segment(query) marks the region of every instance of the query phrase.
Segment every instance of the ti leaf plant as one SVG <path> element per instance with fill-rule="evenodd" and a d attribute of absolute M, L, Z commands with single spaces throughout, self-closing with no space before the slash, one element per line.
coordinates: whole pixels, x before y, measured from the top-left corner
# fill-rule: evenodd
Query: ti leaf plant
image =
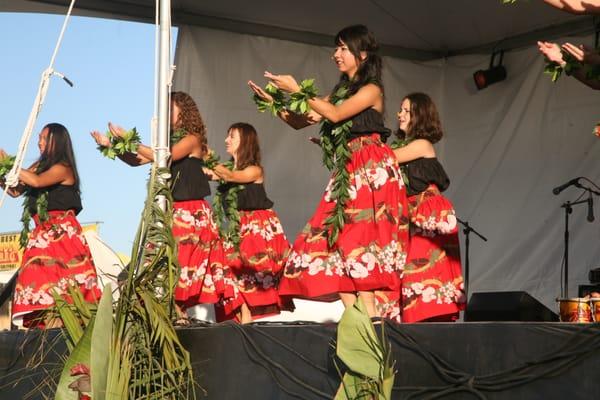
<path fill-rule="evenodd" d="M 339 388 L 333 400 L 391 400 L 395 372 L 394 368 L 395 362 L 391 360 L 391 346 L 385 337 L 385 325 L 382 321 L 379 335 L 370 319 L 362 302 L 359 298 L 356 303 L 351 307 L 346 308 L 338 325 L 336 353 L 348 369 L 344 374 Z"/>
<path fill-rule="evenodd" d="M 179 270 L 176 260 L 176 244 L 171 231 L 172 217 L 170 188 L 164 182 L 170 177 L 168 169 L 159 169 L 155 166 L 152 170 L 148 188 L 148 195 L 132 252 L 131 262 L 127 268 L 128 278 L 121 286 L 119 300 L 113 306 L 111 286 L 105 287 L 98 306 L 87 304 L 80 299 L 69 305 L 56 296 L 56 309 L 63 321 L 70 354 L 65 364 L 56 392 L 56 400 L 82 399 L 91 396 L 92 400 L 157 399 L 181 400 L 195 397 L 192 368 L 189 354 L 182 345 L 173 327 L 172 320 L 175 315 L 173 293 Z M 167 199 L 167 209 L 163 211 L 155 202 L 157 195 Z"/>

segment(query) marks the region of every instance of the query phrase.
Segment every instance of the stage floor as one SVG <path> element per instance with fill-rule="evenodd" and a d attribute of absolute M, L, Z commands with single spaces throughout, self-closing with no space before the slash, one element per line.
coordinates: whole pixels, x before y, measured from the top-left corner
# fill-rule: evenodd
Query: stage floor
<path fill-rule="evenodd" d="M 394 392 L 394 399 L 537 399 L 600 399 L 600 324 L 497 322 L 386 324 L 385 329 L 392 346 L 397 370 Z M 331 399 L 340 382 L 334 359 L 336 324 L 294 323 L 260 323 L 244 326 L 226 323 L 222 324 L 198 325 L 178 329 L 180 337 L 191 354 L 196 378 L 202 389 L 197 390 L 198 398 L 227 400 L 278 399 Z M 24 368 L 34 350 L 40 346 L 39 334 L 35 333 L 5 331 L 0 334 L 0 399 L 22 399 L 29 393 L 33 399 L 43 398 L 42 390 L 34 389 L 44 378 L 44 369 L 56 362 L 58 354 L 50 351 L 43 365 L 33 370 Z M 55 331 L 48 334 L 48 341 L 60 335 Z M 21 377 L 17 385 L 10 384 Z"/>

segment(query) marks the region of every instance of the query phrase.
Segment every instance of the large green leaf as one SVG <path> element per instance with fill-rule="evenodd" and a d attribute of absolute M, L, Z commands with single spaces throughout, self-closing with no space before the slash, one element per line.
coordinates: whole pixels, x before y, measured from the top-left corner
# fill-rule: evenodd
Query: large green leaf
<path fill-rule="evenodd" d="M 371 321 L 362 302 L 359 298 L 352 307 L 347 307 L 342 316 L 338 325 L 336 353 L 339 357 L 351 371 L 378 381 L 382 377 L 384 358 L 383 350 Z"/>
<path fill-rule="evenodd" d="M 392 398 L 384 398 L 379 392 L 377 382 L 358 375 L 348 370 L 344 375 L 342 382 L 333 400 L 389 400 Z"/>
<path fill-rule="evenodd" d="M 84 331 L 79 320 L 67 302 L 57 293 L 53 290 L 52 294 L 55 302 L 55 307 L 58 312 L 63 323 L 64 328 L 67 334 L 66 337 L 69 350 L 72 351 L 83 335 Z"/>
<path fill-rule="evenodd" d="M 93 400 L 104 400 L 106 396 L 107 377 L 110 353 L 112 351 L 111 342 L 113 323 L 112 292 L 111 284 L 107 284 L 104 288 L 97 312 L 91 342 L 91 353 L 90 357 L 91 365 L 91 374 L 92 396 Z"/>
<path fill-rule="evenodd" d="M 92 338 L 92 334 L 94 326 L 94 318 L 91 319 L 81 338 L 77 343 L 64 365 L 56 391 L 55 400 L 78 400 L 78 392 L 71 390 L 68 386 L 78 377 L 72 377 L 70 371 L 73 366 L 80 363 L 89 366 L 90 364 L 90 354 Z"/>

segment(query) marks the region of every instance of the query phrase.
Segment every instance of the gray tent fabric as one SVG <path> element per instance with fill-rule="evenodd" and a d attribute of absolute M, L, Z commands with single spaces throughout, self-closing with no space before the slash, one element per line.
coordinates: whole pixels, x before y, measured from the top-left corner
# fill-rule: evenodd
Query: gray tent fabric
<path fill-rule="evenodd" d="M 384 54 L 404 59 L 430 60 L 446 56 L 476 53 L 489 53 L 499 46 L 508 50 L 531 44 L 540 38 L 546 39 L 574 33 L 592 33 L 596 24 L 591 16 L 572 15 L 546 5 L 541 1 L 521 1 L 508 5 L 499 0 L 455 0 L 451 1 L 429 0 L 410 1 L 382 0 L 353 1 L 343 0 L 308 0 L 283 3 L 279 0 L 241 1 L 237 0 L 223 1 L 171 0 L 173 23 L 178 26 L 193 25 L 323 46 L 328 45 L 336 31 L 343 26 L 359 23 L 368 25 L 377 35 Z M 105 17 L 154 23 L 155 2 L 151 0 L 78 0 L 73 15 Z M 0 11 L 20 11 L 64 13 L 71 0 L 11 0 L 0 2 Z"/>
<path fill-rule="evenodd" d="M 506 53 L 504 60 L 509 79 L 478 92 L 472 81 L 472 72 L 489 67 L 489 55 L 467 55 L 419 63 L 388 57 L 384 58 L 387 127 L 396 130 L 395 114 L 403 96 L 414 91 L 423 91 L 432 96 L 441 113 L 445 137 L 435 148 L 452 181 L 447 195 L 455 204 L 459 217 L 468 221 L 490 240 L 485 243 L 473 235 L 471 242 L 470 292 L 520 290 L 527 291 L 552 309 L 556 309 L 555 300 L 560 294 L 564 223 L 563 202 L 576 199 L 581 191 L 571 187 L 556 197 L 551 193 L 552 188 L 574 177 L 585 176 L 596 182 L 600 176 L 600 166 L 594 154 L 600 142 L 591 132 L 599 117 L 600 94 L 567 77 L 554 84 L 542 73 L 544 61 L 534 47 Z M 224 141 L 228 125 L 240 121 L 250 122 L 258 129 L 262 147 L 268 194 L 273 200 L 291 242 L 314 211 L 330 175 L 321 163 L 321 151 L 307 139 L 318 134 L 317 126 L 296 132 L 277 118 L 257 112 L 246 83 L 249 78 L 264 85 L 263 72 L 290 73 L 298 79 L 315 78 L 321 94 L 327 94 L 339 77 L 331 58 L 332 47 L 322 47 L 198 27 L 182 26 L 179 31 L 175 62 L 177 66 L 174 88 L 189 92 L 197 102 L 207 125 L 209 145 L 224 157 Z M 600 263 L 599 225 L 586 222 L 586 205 L 574 207 L 570 224 L 571 231 L 569 289 L 571 297 L 576 297 L 577 285 L 587 283 L 587 271 Z M 575 38 L 576 43 L 592 39 Z"/>

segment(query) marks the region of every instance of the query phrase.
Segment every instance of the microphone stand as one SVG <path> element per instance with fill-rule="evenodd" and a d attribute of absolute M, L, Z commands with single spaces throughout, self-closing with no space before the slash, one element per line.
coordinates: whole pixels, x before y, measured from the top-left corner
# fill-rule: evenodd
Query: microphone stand
<path fill-rule="evenodd" d="M 565 209 L 565 221 L 564 244 L 564 266 L 563 287 L 561 293 L 561 298 L 569 298 L 568 277 L 569 279 L 569 239 L 570 235 L 569 228 L 569 216 L 573 211 L 572 206 L 589 202 L 592 198 L 593 194 L 600 196 L 600 192 L 577 183 L 573 185 L 588 192 L 589 196 L 587 199 L 573 202 L 567 201 L 560 206 Z"/>
<path fill-rule="evenodd" d="M 468 221 L 464 221 L 457 217 L 457 221 L 464 227 L 463 232 L 465 235 L 465 268 L 464 287 L 465 297 L 468 304 L 468 298 L 469 276 L 469 262 L 470 234 L 471 232 L 475 233 L 478 237 L 487 242 L 487 238 L 478 232 L 472 227 L 470 225 Z"/>

